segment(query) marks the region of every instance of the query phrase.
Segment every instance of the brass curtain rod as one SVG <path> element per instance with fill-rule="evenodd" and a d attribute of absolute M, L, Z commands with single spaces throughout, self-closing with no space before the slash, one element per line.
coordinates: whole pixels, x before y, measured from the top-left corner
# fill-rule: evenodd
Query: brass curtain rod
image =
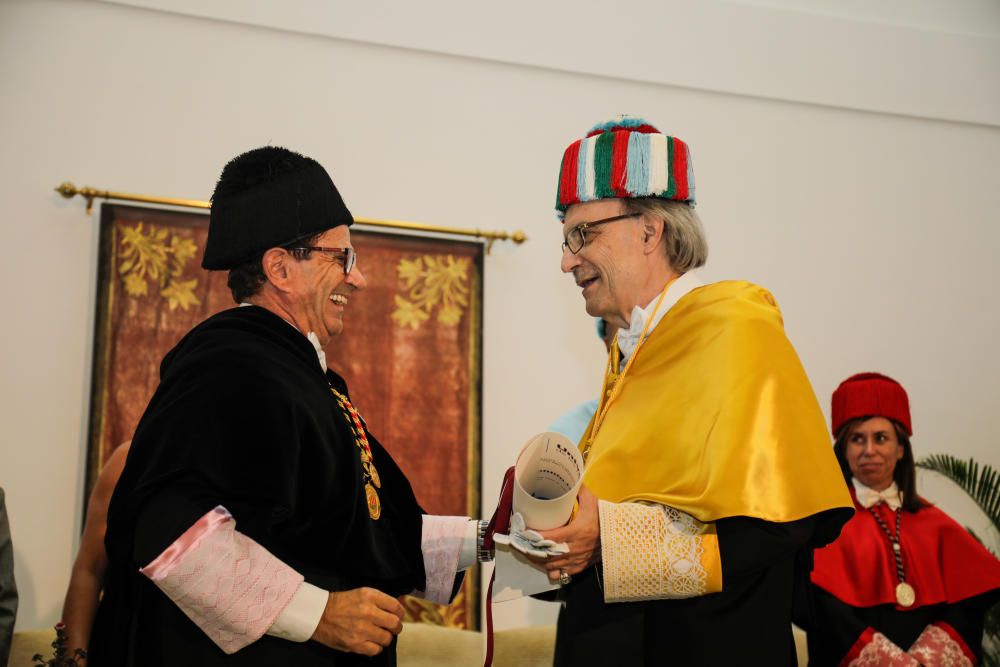
<path fill-rule="evenodd" d="M 495 241 L 511 241 L 519 245 L 528 239 L 526 234 L 519 230 L 514 232 L 500 231 L 487 231 L 476 229 L 451 227 L 404 221 L 363 218 L 354 218 L 357 224 L 376 227 L 438 233 L 479 238 L 486 241 L 487 254 Z M 94 199 L 130 201 L 209 210 L 212 206 L 208 201 L 150 196 L 101 190 L 87 186 L 78 189 L 72 182 L 65 182 L 54 189 L 67 200 L 79 195 L 85 199 L 87 214 L 92 213 Z"/>

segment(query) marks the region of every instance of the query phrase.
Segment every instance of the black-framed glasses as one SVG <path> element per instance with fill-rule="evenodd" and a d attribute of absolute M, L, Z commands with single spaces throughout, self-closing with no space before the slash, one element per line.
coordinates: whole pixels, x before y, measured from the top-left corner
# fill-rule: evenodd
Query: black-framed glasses
<path fill-rule="evenodd" d="M 355 266 L 357 258 L 357 253 L 353 248 L 349 247 L 342 248 L 334 247 L 310 246 L 295 246 L 287 249 L 299 259 L 306 259 L 311 251 L 319 252 L 336 261 L 340 262 L 344 269 L 344 274 L 348 275 Z"/>
<path fill-rule="evenodd" d="M 587 243 L 586 233 L 588 229 L 601 225 L 625 219 L 636 217 L 641 217 L 640 213 L 632 212 L 581 224 L 575 227 L 568 232 L 562 245 L 563 252 L 568 249 L 574 254 L 578 253 Z"/>

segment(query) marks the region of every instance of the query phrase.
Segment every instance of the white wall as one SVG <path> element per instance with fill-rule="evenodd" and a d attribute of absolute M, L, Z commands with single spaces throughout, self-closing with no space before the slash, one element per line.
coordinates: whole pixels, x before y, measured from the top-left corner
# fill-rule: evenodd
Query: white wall
<path fill-rule="evenodd" d="M 787 327 L 824 406 L 837 383 L 853 371 L 881 370 L 899 378 L 911 392 L 917 453 L 948 452 L 1000 465 L 997 453 L 1000 318 L 992 283 L 1000 241 L 995 181 L 1000 169 L 1000 61 L 996 29 L 974 28 L 992 14 L 979 3 L 958 3 L 947 32 L 913 27 L 818 14 L 743 3 L 645 3 L 620 26 L 644 37 L 640 46 L 599 18 L 563 23 L 570 10 L 507 16 L 454 16 L 442 2 L 425 3 L 422 17 L 403 6 L 386 15 L 383 34 L 368 5 L 320 3 L 337 10 L 317 24 L 315 2 L 269 3 L 135 2 L 179 13 L 87 0 L 0 0 L 0 197 L 6 212 L 0 224 L 0 294 L 9 307 L 0 338 L 0 484 L 7 490 L 22 598 L 19 628 L 45 627 L 56 621 L 79 531 L 90 374 L 97 230 L 78 201 L 64 202 L 51 188 L 64 180 L 122 191 L 206 199 L 225 160 L 247 148 L 271 142 L 302 150 L 327 166 L 356 215 L 528 232 L 527 245 L 497 244 L 486 263 L 484 366 L 484 506 L 496 497 L 500 475 L 521 443 L 566 408 L 597 393 L 601 351 L 574 286 L 558 272 L 560 230 L 551 212 L 560 151 L 594 123 L 621 111 L 640 114 L 692 145 L 701 213 L 711 241 L 707 278 L 748 278 L 770 287 L 783 307 Z M 508 603 L 497 608 L 498 628 L 551 620 L 554 610 L 539 603 Z M 834 34 L 845 57 L 839 76 L 824 34 Z M 657 63 L 649 34 L 658 34 L 668 57 Z M 961 497 L 942 484 L 938 492 L 947 510 Z M 965 77 L 926 76 L 933 63 Z M 755 39 L 737 39 L 740 22 L 757 30 Z"/>

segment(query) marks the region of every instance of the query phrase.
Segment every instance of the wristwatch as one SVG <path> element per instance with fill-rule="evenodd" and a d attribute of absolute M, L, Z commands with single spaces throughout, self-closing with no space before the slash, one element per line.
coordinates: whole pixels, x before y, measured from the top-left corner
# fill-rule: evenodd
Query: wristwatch
<path fill-rule="evenodd" d="M 486 520 L 478 520 L 477 543 L 477 561 L 481 563 L 494 561 L 494 551 L 490 549 L 485 549 L 483 545 L 485 536 L 489 522 Z"/>

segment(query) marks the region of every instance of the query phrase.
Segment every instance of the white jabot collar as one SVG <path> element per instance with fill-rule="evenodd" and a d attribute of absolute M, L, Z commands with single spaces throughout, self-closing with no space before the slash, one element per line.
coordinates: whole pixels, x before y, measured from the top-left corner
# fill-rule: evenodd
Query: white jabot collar
<path fill-rule="evenodd" d="M 622 354 L 621 363 L 625 363 L 633 353 L 640 342 L 639 338 L 659 298 L 659 293 L 644 309 L 636 305 L 632 311 L 628 329 L 621 329 L 618 333 L 618 344 Z M 647 338 L 666 314 L 680 299 L 691 291 L 704 285 L 700 279 L 692 270 L 676 279 L 667 291 L 647 331 Z"/>
<path fill-rule="evenodd" d="M 315 349 L 319 362 L 325 374 L 327 370 L 327 365 L 324 351 L 317 336 L 314 331 L 310 331 L 306 337 Z"/>
<path fill-rule="evenodd" d="M 315 332 L 311 331 L 306 334 L 307 340 L 312 344 L 316 352 L 320 364 L 324 373 L 327 371 L 327 365 L 325 353 Z M 248 302 L 241 302 L 238 307 L 250 306 L 255 305 Z M 301 333 L 301 331 L 291 322 L 282 318 L 288 324 Z"/>
<path fill-rule="evenodd" d="M 884 501 L 892 510 L 896 510 L 900 508 L 902 504 L 902 495 L 895 482 L 885 489 L 881 491 L 876 491 L 866 486 L 857 479 L 852 477 L 852 482 L 855 489 L 858 502 L 863 508 L 869 508 Z"/>

